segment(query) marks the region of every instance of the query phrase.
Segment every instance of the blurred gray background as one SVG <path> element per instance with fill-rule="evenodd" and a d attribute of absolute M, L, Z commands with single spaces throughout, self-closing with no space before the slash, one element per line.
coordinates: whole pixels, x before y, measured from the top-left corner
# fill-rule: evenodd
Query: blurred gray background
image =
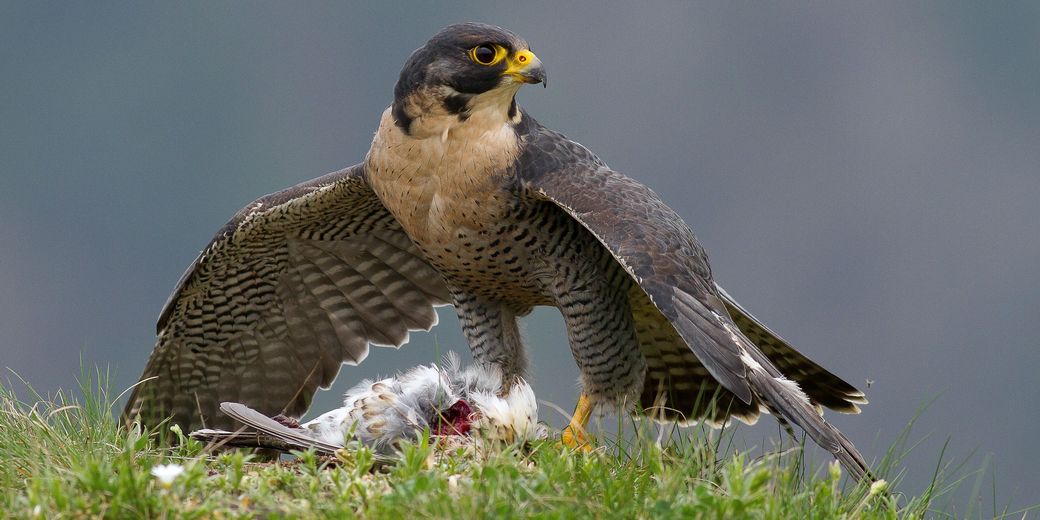
<path fill-rule="evenodd" d="M 871 402 L 860 416 L 829 416 L 872 457 L 883 453 L 919 406 L 934 398 L 911 437 L 926 440 L 908 459 L 906 491 L 917 492 L 929 481 L 947 437 L 954 459 L 978 450 L 971 465 L 995 472 L 998 505 L 1024 506 L 1040 501 L 1036 440 L 1040 435 L 1040 270 L 1040 4 L 1027 2 L 978 3 L 702 4 L 421 4 L 136 3 L 1 2 L 0 7 L 0 362 L 44 392 L 72 386 L 82 364 L 113 367 L 117 392 L 135 381 L 154 342 L 154 320 L 178 277 L 215 230 L 240 207 L 259 196 L 361 160 L 405 58 L 443 25 L 468 19 L 504 25 L 525 37 L 550 70 L 549 89 L 524 88 L 519 101 L 541 122 L 587 145 L 615 168 L 651 186 L 690 223 L 710 253 L 716 276 L 744 305 L 817 361 L 868 391 Z M 526 321 L 538 397 L 569 409 L 576 394 L 576 373 L 556 311 L 539 309 Z M 416 334 L 401 351 L 377 349 L 361 367 L 345 367 L 335 390 L 322 395 L 316 406 L 332 407 L 342 389 L 360 379 L 431 361 L 448 349 L 467 352 L 452 310 L 442 309 L 442 323 L 432 334 Z M 774 420 L 741 430 L 751 446 L 777 436 Z M 564 417 L 547 407 L 542 417 L 559 426 Z M 971 480 L 957 498 L 970 502 Z"/>

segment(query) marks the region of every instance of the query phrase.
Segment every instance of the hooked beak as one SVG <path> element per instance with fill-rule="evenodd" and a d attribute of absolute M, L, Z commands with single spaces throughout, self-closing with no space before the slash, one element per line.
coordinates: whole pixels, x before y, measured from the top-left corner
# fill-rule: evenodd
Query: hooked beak
<path fill-rule="evenodd" d="M 532 84 L 542 83 L 544 87 L 547 83 L 547 74 L 540 59 L 534 53 L 529 50 L 521 50 L 508 59 L 508 67 L 503 73 L 504 76 L 508 76 L 519 83 Z"/>

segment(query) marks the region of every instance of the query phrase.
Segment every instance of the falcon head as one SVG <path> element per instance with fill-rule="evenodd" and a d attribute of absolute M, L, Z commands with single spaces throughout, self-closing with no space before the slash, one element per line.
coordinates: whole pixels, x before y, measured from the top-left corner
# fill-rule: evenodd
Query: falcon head
<path fill-rule="evenodd" d="M 446 27 L 435 35 L 424 45 L 412 53 L 402 70 L 394 91 L 395 97 L 392 112 L 395 124 L 408 134 L 416 130 L 417 120 L 445 117 L 454 117 L 464 121 L 476 112 L 490 111 L 506 120 L 515 119 L 519 114 L 514 98 L 517 91 L 525 84 L 545 83 L 547 76 L 541 62 L 522 38 L 500 27 L 476 23 L 462 23 Z"/>

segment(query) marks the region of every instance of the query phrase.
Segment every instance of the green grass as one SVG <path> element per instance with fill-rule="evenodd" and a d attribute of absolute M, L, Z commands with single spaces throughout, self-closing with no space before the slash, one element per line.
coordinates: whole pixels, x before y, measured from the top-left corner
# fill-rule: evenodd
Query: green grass
<path fill-rule="evenodd" d="M 443 518 L 499 518 L 522 517 L 575 518 L 917 518 L 936 515 L 935 502 L 960 482 L 942 484 L 949 466 L 940 466 L 934 483 L 924 495 L 910 498 L 891 488 L 883 492 L 847 482 L 835 465 L 812 471 L 797 448 L 754 458 L 731 448 L 726 435 L 695 429 L 673 430 L 658 447 L 658 432 L 634 435 L 624 441 L 609 441 L 597 452 L 586 454 L 561 448 L 552 439 L 528 445 L 472 449 L 440 447 L 428 440 L 403 447 L 396 463 L 375 468 L 373 454 L 364 450 L 345 453 L 338 459 L 324 460 L 306 452 L 289 461 L 263 462 L 243 452 L 210 453 L 198 442 L 186 441 L 175 448 L 163 448 L 152 433 L 138 429 L 125 430 L 115 420 L 104 376 L 83 380 L 80 400 L 61 393 L 46 399 L 30 391 L 31 402 L 20 401 L 9 388 L 0 387 L 0 515 L 28 518 L 282 517 Z M 150 471 L 157 464 L 179 464 L 185 472 L 166 487 Z M 882 464 L 881 476 L 893 474 L 903 451 L 893 450 Z"/>

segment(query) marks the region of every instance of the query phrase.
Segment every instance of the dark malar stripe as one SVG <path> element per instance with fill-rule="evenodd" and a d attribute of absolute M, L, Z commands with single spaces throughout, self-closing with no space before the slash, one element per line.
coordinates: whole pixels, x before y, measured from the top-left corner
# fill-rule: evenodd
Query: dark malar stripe
<path fill-rule="evenodd" d="M 410 135 L 410 126 L 413 120 L 405 111 L 402 103 L 394 102 L 392 109 L 392 116 L 396 125 L 407 135 Z"/>
<path fill-rule="evenodd" d="M 509 120 L 513 120 L 517 116 L 518 108 L 516 101 L 514 97 L 511 101 L 508 113 Z"/>
<path fill-rule="evenodd" d="M 460 121 L 465 121 L 469 116 L 467 109 L 471 96 L 462 94 L 455 94 L 446 97 L 443 101 L 444 108 L 451 114 L 458 115 Z"/>

